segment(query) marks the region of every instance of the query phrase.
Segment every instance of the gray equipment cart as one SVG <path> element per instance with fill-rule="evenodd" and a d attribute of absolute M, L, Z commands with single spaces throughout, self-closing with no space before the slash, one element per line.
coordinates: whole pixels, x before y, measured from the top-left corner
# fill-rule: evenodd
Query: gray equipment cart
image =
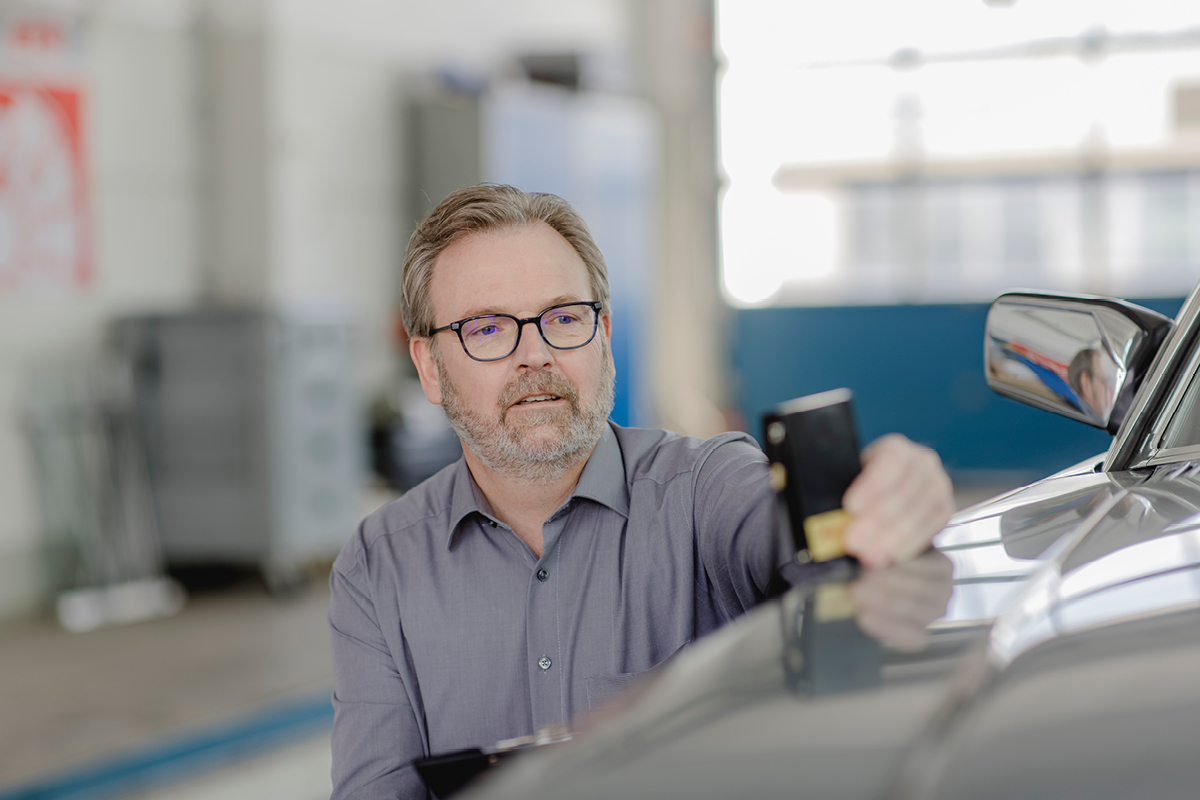
<path fill-rule="evenodd" d="M 272 590 L 284 592 L 302 583 L 306 565 L 333 558 L 355 525 L 364 472 L 362 438 L 366 436 L 352 382 L 352 326 L 347 315 L 327 311 L 269 312 L 215 309 L 123 318 L 112 326 L 113 342 L 131 365 L 140 428 L 144 436 L 163 552 L 168 563 L 179 565 L 215 563 L 258 565 Z"/>

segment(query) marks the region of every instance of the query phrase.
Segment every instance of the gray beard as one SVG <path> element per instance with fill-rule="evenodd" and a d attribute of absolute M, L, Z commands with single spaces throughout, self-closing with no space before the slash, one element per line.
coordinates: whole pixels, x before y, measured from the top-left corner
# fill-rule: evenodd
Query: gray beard
<path fill-rule="evenodd" d="M 562 374 L 540 371 L 527 372 L 517 376 L 506 385 L 500 397 L 500 415 L 492 419 L 466 408 L 458 389 L 445 373 L 440 357 L 434 356 L 442 391 L 443 408 L 454 431 L 487 468 L 513 481 L 529 484 L 551 483 L 560 479 L 588 456 L 601 436 L 608 417 L 613 409 L 615 377 L 607 354 L 607 347 L 602 346 L 603 355 L 600 389 L 593 403 L 586 407 L 581 407 L 577 389 Z M 510 424 L 507 418 L 508 407 L 522 396 L 541 393 L 557 395 L 567 401 L 567 406 L 539 411 L 522 411 L 522 419 L 530 426 L 554 425 L 557 436 L 532 438 L 524 427 Z"/>

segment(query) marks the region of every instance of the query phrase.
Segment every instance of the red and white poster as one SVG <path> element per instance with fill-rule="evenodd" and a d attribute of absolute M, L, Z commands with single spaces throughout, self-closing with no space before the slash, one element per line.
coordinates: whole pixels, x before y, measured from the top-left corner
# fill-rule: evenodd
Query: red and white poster
<path fill-rule="evenodd" d="M 91 249 L 89 231 L 85 155 L 82 126 L 82 99 L 78 81 L 71 79 L 73 61 L 68 42 L 69 32 L 55 20 L 7 20 L 3 24 L 3 47 L 0 51 L 0 294 L 65 290 L 87 285 L 91 271 Z"/>

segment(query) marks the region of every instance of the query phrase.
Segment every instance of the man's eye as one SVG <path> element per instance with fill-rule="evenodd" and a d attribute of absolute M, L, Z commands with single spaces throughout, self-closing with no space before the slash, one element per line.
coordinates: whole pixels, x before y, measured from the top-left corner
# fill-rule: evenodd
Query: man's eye
<path fill-rule="evenodd" d="M 490 338 L 502 333 L 502 329 L 500 325 L 494 322 L 488 321 L 479 321 L 470 326 L 465 332 L 468 336 L 476 338 Z"/>
<path fill-rule="evenodd" d="M 580 317 L 570 312 L 565 311 L 561 311 L 555 313 L 549 320 L 550 324 L 560 326 L 564 326 L 579 323 Z"/>

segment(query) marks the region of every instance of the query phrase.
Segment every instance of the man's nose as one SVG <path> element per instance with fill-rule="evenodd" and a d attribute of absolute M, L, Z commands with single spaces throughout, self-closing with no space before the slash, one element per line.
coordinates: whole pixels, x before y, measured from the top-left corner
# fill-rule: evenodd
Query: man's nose
<path fill-rule="evenodd" d="M 553 350 L 546 342 L 541 334 L 538 320 L 528 320 L 521 323 L 519 331 L 520 335 L 517 347 L 513 357 L 517 359 L 517 366 L 525 366 L 533 368 L 540 368 L 547 366 L 553 362 Z M 533 327 L 530 331 L 526 329 L 526 325 Z"/>

